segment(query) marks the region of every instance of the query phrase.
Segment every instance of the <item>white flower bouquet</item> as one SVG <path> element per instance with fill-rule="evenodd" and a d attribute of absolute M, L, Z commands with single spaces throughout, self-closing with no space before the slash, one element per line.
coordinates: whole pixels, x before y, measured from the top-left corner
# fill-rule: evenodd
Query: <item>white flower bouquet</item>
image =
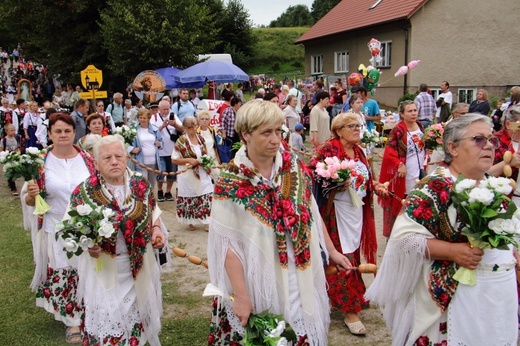
<path fill-rule="evenodd" d="M 206 171 L 210 171 L 215 165 L 215 161 L 214 160 L 211 156 L 207 155 L 202 155 L 202 156 L 198 158 L 198 161 Z"/>
<path fill-rule="evenodd" d="M 114 134 L 114 135 L 117 134 L 123 137 L 125 144 L 131 145 L 136 137 L 137 135 L 137 128 L 133 126 L 130 126 L 124 125 L 120 127 L 116 127 Z"/>
<path fill-rule="evenodd" d="M 108 208 L 100 207 L 94 209 L 89 205 L 83 204 L 70 209 L 62 222 L 58 222 L 55 226 L 56 234 L 56 238 L 61 237 L 64 242 L 64 248 L 68 258 L 81 255 L 85 251 L 101 242 L 103 238 L 110 238 L 116 231 L 113 224 L 115 214 L 113 210 Z M 96 262 L 96 271 L 102 270 L 103 264 L 99 257 Z"/>
<path fill-rule="evenodd" d="M 478 184 L 476 180 L 468 179 L 460 175 L 455 184 L 451 197 L 463 224 L 462 234 L 468 237 L 470 244 L 483 249 L 488 248 L 493 248 L 507 250 L 510 244 L 518 247 L 515 237 L 520 237 L 520 216 L 515 205 L 508 196 L 512 191 L 510 180 L 506 178 L 487 177 Z M 474 286 L 476 282 L 476 273 L 472 270 L 461 267 L 453 277 L 461 283 Z"/>
<path fill-rule="evenodd" d="M 251 314 L 245 329 L 244 346 L 284 346 L 288 344 L 288 342 L 297 342 L 297 337 L 291 326 L 284 320 L 282 315 L 275 315 L 266 310 L 259 314 Z"/>
<path fill-rule="evenodd" d="M 4 165 L 3 170 L 5 174 L 5 178 L 14 180 L 21 177 L 26 181 L 33 184 L 38 176 L 39 170 L 44 164 L 41 151 L 35 147 L 28 147 L 23 155 L 20 151 L 7 152 L 7 151 L 0 152 L 0 163 Z M 35 199 L 35 208 L 34 215 L 40 215 L 44 214 L 51 208 L 40 195 L 37 195 Z"/>
<path fill-rule="evenodd" d="M 377 145 L 381 144 L 381 140 L 379 132 L 374 129 L 370 130 L 366 129 L 362 134 L 361 143 L 363 143 L 367 146 Z"/>

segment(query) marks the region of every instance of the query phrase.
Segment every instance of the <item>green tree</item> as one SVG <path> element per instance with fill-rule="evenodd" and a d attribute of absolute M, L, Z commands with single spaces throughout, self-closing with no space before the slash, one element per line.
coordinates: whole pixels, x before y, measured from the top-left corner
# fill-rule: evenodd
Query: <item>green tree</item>
<path fill-rule="evenodd" d="M 215 49 L 215 53 L 227 53 L 231 54 L 235 64 L 243 68 L 246 68 L 252 65 L 254 60 L 253 58 L 254 46 L 256 39 L 252 32 L 253 22 L 249 17 L 249 13 L 244 7 L 240 0 L 230 0 L 227 4 L 215 19 L 217 26 L 220 31 L 217 37 L 219 43 Z"/>
<path fill-rule="evenodd" d="M 101 34 L 103 41 L 103 47 L 108 51 L 108 67 L 116 73 L 130 78 L 142 70 L 170 66 L 186 67 L 197 62 L 197 54 L 210 51 L 215 45 L 216 31 L 213 24 L 213 18 L 207 5 L 202 2 L 186 0 L 152 0 L 137 3 L 133 0 L 108 0 L 108 6 L 101 14 Z"/>
<path fill-rule="evenodd" d="M 316 22 L 318 21 L 325 15 L 342 0 L 314 0 L 311 9 L 311 14 L 315 21 Z"/>
<path fill-rule="evenodd" d="M 270 23 L 269 27 L 290 27 L 309 26 L 314 24 L 314 20 L 310 13 L 308 7 L 304 5 L 298 5 L 294 6 L 289 6 L 285 12 L 281 14 L 278 18 Z"/>

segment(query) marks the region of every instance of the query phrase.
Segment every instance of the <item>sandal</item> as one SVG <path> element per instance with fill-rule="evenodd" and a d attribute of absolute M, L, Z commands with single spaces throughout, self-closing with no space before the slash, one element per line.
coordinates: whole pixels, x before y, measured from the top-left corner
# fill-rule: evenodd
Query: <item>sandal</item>
<path fill-rule="evenodd" d="M 195 231 L 196 229 L 197 228 L 193 225 L 192 224 L 188 225 L 188 230 L 191 231 Z"/>
<path fill-rule="evenodd" d="M 82 334 L 79 328 L 80 327 L 66 327 L 66 342 L 72 344 L 81 344 L 82 342 Z M 77 328 L 77 331 L 72 332 L 73 328 Z"/>
<path fill-rule="evenodd" d="M 345 319 L 344 318 L 344 322 L 351 334 L 359 336 L 363 336 L 366 335 L 366 329 L 362 322 L 360 320 L 355 322 L 350 323 Z"/>

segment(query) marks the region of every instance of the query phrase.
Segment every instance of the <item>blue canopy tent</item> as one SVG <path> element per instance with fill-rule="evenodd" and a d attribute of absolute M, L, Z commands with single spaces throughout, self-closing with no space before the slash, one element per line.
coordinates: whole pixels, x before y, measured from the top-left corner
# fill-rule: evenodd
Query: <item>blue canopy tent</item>
<path fill-rule="evenodd" d="M 249 80 L 249 76 L 245 72 L 235 65 L 229 62 L 208 60 L 194 65 L 186 69 L 179 72 L 173 77 L 175 81 L 186 87 L 195 87 L 193 88 L 201 87 L 208 81 L 214 81 L 218 83 L 224 83 Z"/>
<path fill-rule="evenodd" d="M 177 82 L 174 80 L 174 76 L 181 71 L 183 71 L 179 69 L 174 67 L 163 67 L 165 68 L 161 68 L 154 70 L 157 72 L 165 79 L 166 83 L 166 89 L 170 90 L 171 89 L 185 87 L 189 87 Z"/>

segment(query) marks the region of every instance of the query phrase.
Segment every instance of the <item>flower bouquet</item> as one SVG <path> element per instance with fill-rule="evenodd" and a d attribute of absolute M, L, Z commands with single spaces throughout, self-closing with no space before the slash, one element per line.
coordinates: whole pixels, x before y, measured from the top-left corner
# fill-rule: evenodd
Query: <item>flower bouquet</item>
<path fill-rule="evenodd" d="M 120 127 L 116 127 L 115 132 L 114 134 L 118 134 L 123 137 L 125 144 L 131 145 L 136 137 L 137 135 L 137 131 L 136 127 L 124 125 Z"/>
<path fill-rule="evenodd" d="M 83 204 L 70 209 L 62 222 L 58 222 L 55 226 L 56 234 L 56 238 L 61 237 L 64 241 L 64 249 L 69 259 L 73 256 L 78 256 L 89 249 L 101 242 L 103 238 L 109 238 L 114 234 L 115 230 L 112 219 L 115 215 L 114 211 L 108 208 L 100 207 L 94 209 L 89 205 Z M 96 271 L 103 270 L 103 263 L 101 258 L 96 258 Z"/>
<path fill-rule="evenodd" d="M 443 143 L 444 123 L 438 123 L 430 126 L 426 128 L 423 135 L 423 139 L 425 143 L 425 148 L 433 150 L 442 148 Z"/>
<path fill-rule="evenodd" d="M 198 161 L 206 171 L 210 171 L 215 165 L 215 161 L 214 160 L 211 156 L 207 155 L 202 155 L 202 156 L 198 158 Z"/>
<path fill-rule="evenodd" d="M 513 190 L 509 179 L 490 177 L 480 181 L 478 185 L 476 180 L 468 179 L 459 174 L 452 193 L 453 203 L 462 221 L 465 225 L 461 233 L 468 237 L 470 244 L 483 249 L 492 248 L 507 250 L 509 244 L 519 247 L 514 238 L 520 236 L 520 221 L 516 206 L 507 195 Z M 476 272 L 460 266 L 454 277 L 458 282 L 472 286 L 476 284 Z"/>
<path fill-rule="evenodd" d="M 324 193 L 328 193 L 340 183 L 344 183 L 352 177 L 357 176 L 357 172 L 354 170 L 356 161 L 345 159 L 341 162 L 336 156 L 325 158 L 324 162 L 317 162 L 315 172 L 317 181 L 322 182 L 325 180 L 325 184 L 322 184 L 324 188 Z M 355 207 L 359 207 L 364 204 L 361 199 L 351 186 L 348 187 L 352 203 Z"/>
<path fill-rule="evenodd" d="M 14 180 L 22 176 L 27 183 L 35 183 L 35 178 L 38 177 L 39 170 L 44 164 L 41 151 L 35 147 L 28 147 L 23 155 L 20 151 L 12 152 L 8 152 L 6 151 L 0 152 L 0 163 L 4 165 L 3 170 L 5 174 L 5 178 Z M 35 209 L 33 213 L 35 215 L 43 215 L 51 208 L 40 195 L 36 195 L 35 200 Z"/>
<path fill-rule="evenodd" d="M 282 315 L 274 315 L 267 310 L 259 314 L 251 314 L 245 329 L 244 346 L 283 346 L 288 344 L 288 342 L 294 342 L 297 340 L 297 336 L 291 326 L 284 320 Z"/>
<path fill-rule="evenodd" d="M 363 135 L 361 139 L 361 143 L 363 143 L 368 147 L 374 145 L 379 145 L 381 142 L 380 134 L 374 129 L 370 130 L 366 129 L 363 133 Z"/>

